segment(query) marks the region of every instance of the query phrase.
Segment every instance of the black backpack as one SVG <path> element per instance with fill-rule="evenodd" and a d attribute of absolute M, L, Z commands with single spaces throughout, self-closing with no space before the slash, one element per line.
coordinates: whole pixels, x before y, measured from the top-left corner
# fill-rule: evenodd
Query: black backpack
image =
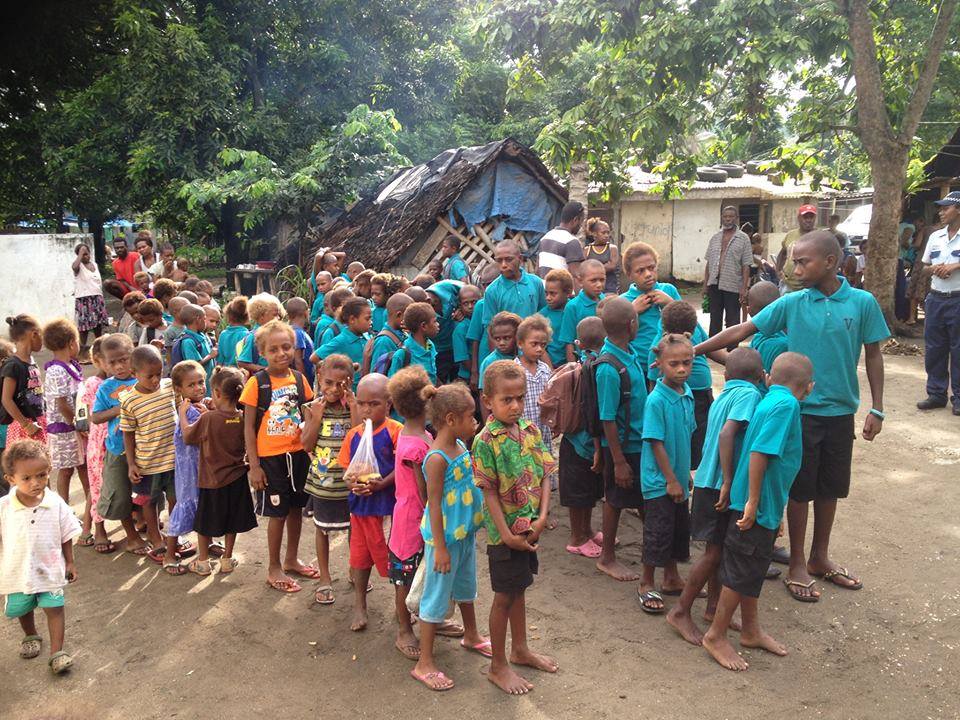
<path fill-rule="evenodd" d="M 581 382 L 581 402 L 584 421 L 584 428 L 591 437 L 600 438 L 604 435 L 602 422 L 599 417 L 598 389 L 596 376 L 598 367 L 602 364 L 609 364 L 617 371 L 620 382 L 620 399 L 618 413 L 623 413 L 627 420 L 628 434 L 630 425 L 629 421 L 630 403 L 632 396 L 632 385 L 627 367 L 616 357 L 609 353 L 604 353 L 595 358 L 588 358 L 584 361 Z"/>
<path fill-rule="evenodd" d="M 272 384 L 268 371 L 265 369 L 257 372 L 254 376 L 257 382 L 258 391 L 256 411 L 255 429 L 258 433 L 263 419 L 263 418 L 270 406 L 272 395 Z M 291 370 L 294 376 L 298 400 L 298 407 L 302 407 L 307 402 L 305 394 L 305 383 L 304 376 L 299 372 L 295 370 Z"/>
<path fill-rule="evenodd" d="M 13 398 L 14 404 L 23 411 L 23 409 L 26 405 L 27 384 L 25 381 L 21 386 L 16 389 Z M 0 425 L 9 425 L 13 423 L 13 416 L 9 414 L 1 402 L 0 405 Z M 0 363 L 0 368 L 9 363 L 14 362 L 14 358 L 8 358 Z M 0 387 L 2 387 L 3 379 L 0 379 Z"/>

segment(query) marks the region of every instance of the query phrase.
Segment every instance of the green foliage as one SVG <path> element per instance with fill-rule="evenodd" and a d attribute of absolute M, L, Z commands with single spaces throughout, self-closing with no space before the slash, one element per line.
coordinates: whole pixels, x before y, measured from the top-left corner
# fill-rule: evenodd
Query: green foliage
<path fill-rule="evenodd" d="M 190 242 L 183 244 L 179 244 L 176 249 L 178 257 L 181 257 L 189 261 L 191 272 L 195 273 L 196 269 L 216 267 L 222 268 L 224 260 L 224 248 L 221 246 L 215 246 L 211 247 L 201 242 Z"/>

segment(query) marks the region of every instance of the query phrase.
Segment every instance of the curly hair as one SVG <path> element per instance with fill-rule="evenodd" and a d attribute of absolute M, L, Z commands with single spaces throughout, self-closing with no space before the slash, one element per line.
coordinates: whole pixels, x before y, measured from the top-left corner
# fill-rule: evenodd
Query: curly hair
<path fill-rule="evenodd" d="M 498 385 L 504 381 L 519 380 L 526 381 L 526 374 L 523 368 L 518 364 L 511 360 L 498 360 L 490 364 L 484 372 L 483 381 L 483 394 L 489 398 L 496 394 Z"/>
<path fill-rule="evenodd" d="M 377 273 L 371 279 L 371 283 L 383 286 L 387 298 L 393 295 L 403 291 L 406 285 L 406 280 L 402 277 L 388 273 Z"/>
<path fill-rule="evenodd" d="M 229 302 L 224 309 L 228 323 L 232 325 L 248 325 L 250 320 L 248 312 L 248 297 L 241 295 L 237 295 Z"/>
<path fill-rule="evenodd" d="M 622 253 L 622 265 L 623 271 L 629 275 L 633 261 L 642 256 L 647 255 L 652 256 L 655 262 L 659 262 L 659 256 L 656 250 L 650 244 L 638 241 L 628 245 Z"/>
<path fill-rule="evenodd" d="M 195 372 L 205 377 L 205 371 L 202 365 L 198 362 L 194 360 L 183 360 L 175 365 L 170 372 L 170 378 L 174 386 L 178 388 L 184 386 L 190 373 Z"/>
<path fill-rule="evenodd" d="M 409 333 L 415 333 L 421 328 L 423 324 L 428 323 L 434 318 L 436 314 L 432 305 L 428 302 L 413 302 L 404 309 L 403 321 L 403 325 Z"/>
<path fill-rule="evenodd" d="M 354 362 L 346 355 L 339 353 L 333 353 L 323 359 L 318 370 L 318 378 L 323 376 L 325 372 L 343 372 L 351 381 L 356 369 Z"/>
<path fill-rule="evenodd" d="M 607 225 L 609 228 L 609 223 L 599 217 L 595 216 L 594 217 L 588 218 L 584 226 L 584 235 L 590 244 L 594 243 L 599 225 Z"/>
<path fill-rule="evenodd" d="M 122 301 L 122 306 L 125 311 L 132 314 L 133 310 L 137 309 L 142 302 L 147 299 L 141 291 L 132 291 L 124 294 Z"/>
<path fill-rule="evenodd" d="M 79 345 L 79 334 L 76 325 L 70 320 L 63 318 L 58 318 L 47 323 L 43 329 L 43 342 L 45 347 L 49 350 L 54 352 L 66 349 L 72 341 L 76 341 Z"/>
<path fill-rule="evenodd" d="M 153 292 L 154 298 L 163 303 L 164 300 L 171 298 L 175 295 L 177 291 L 175 283 L 171 280 L 167 278 L 161 278 L 154 283 Z"/>
<path fill-rule="evenodd" d="M 218 391 L 231 402 L 235 404 L 238 403 L 244 387 L 244 376 L 242 371 L 235 367 L 229 366 L 217 366 L 215 369 L 210 381 L 211 391 Z"/>
<path fill-rule="evenodd" d="M 509 325 L 516 331 L 519 327 L 522 321 L 519 315 L 508 311 L 502 311 L 494 315 L 489 324 L 488 329 L 488 333 L 492 338 L 493 329 L 500 326 Z"/>
<path fill-rule="evenodd" d="M 141 317 L 146 316 L 152 316 L 159 317 L 163 315 L 163 307 L 160 301 L 154 297 L 150 299 L 145 299 L 138 307 L 137 311 Z"/>
<path fill-rule="evenodd" d="M 261 293 L 251 297 L 247 303 L 247 309 L 250 317 L 254 322 L 259 324 L 261 320 L 269 314 L 271 310 L 276 310 L 278 318 L 283 316 L 283 309 L 278 299 L 272 295 L 265 293 Z"/>
<path fill-rule="evenodd" d="M 255 333 L 254 338 L 256 349 L 263 354 L 267 339 L 271 334 L 278 333 L 283 333 L 287 335 L 292 343 L 295 344 L 296 340 L 295 332 L 291 326 L 282 320 L 274 319 L 261 326 Z"/>
<path fill-rule="evenodd" d="M 46 444 L 32 439 L 22 439 L 7 445 L 2 457 L 3 472 L 10 477 L 15 476 L 17 464 L 25 461 L 42 459 L 46 461 L 49 469 L 50 460 Z"/>
<path fill-rule="evenodd" d="M 523 319 L 517 328 L 517 342 L 523 342 L 533 332 L 541 332 L 545 334 L 548 344 L 552 339 L 552 328 L 549 322 L 541 314 L 535 314 Z"/>
<path fill-rule="evenodd" d="M 369 310 L 369 304 L 365 298 L 361 297 L 351 297 L 344 302 L 340 309 L 340 322 L 345 325 L 352 319 L 360 317 L 365 310 Z"/>
<path fill-rule="evenodd" d="M 564 269 L 557 268 L 549 271 L 544 279 L 544 283 L 555 282 L 560 283 L 562 289 L 568 296 L 572 293 L 574 286 L 574 281 L 570 272 Z"/>
<path fill-rule="evenodd" d="M 689 303 L 682 301 L 675 301 L 668 304 L 662 311 L 661 318 L 661 322 L 664 333 L 688 333 L 692 335 L 697 325 L 697 313 L 694 307 Z"/>
<path fill-rule="evenodd" d="M 421 391 L 420 396 L 422 401 L 426 403 L 426 409 L 429 414 L 431 422 L 435 428 L 439 427 L 448 414 L 461 415 L 468 412 L 472 414 L 476 408 L 475 402 L 467 386 L 461 383 L 452 383 L 438 387 L 427 384 Z"/>
<path fill-rule="evenodd" d="M 388 390 L 392 404 L 404 418 L 419 418 L 424 416 L 426 409 L 426 399 L 421 394 L 424 389 L 432 386 L 428 375 L 422 366 L 414 364 L 400 370 L 388 380 Z"/>
<path fill-rule="evenodd" d="M 689 333 L 665 333 L 652 349 L 655 355 L 659 358 L 664 350 L 681 345 L 686 345 L 693 353 L 693 346 L 691 342 Z"/>
<path fill-rule="evenodd" d="M 35 330 L 40 331 L 40 324 L 33 316 L 26 314 L 20 314 L 6 318 L 6 322 L 9 327 L 9 336 L 11 341 L 16 342 L 25 336 L 30 332 Z"/>

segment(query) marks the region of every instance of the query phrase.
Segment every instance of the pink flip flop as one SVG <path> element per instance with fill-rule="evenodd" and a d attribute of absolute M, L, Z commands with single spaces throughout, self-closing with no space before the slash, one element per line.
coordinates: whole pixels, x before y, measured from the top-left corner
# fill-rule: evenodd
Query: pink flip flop
<path fill-rule="evenodd" d="M 567 552 L 575 555 L 579 555 L 590 558 L 596 558 L 600 556 L 603 549 L 591 539 L 579 546 L 567 545 L 566 548 Z"/>
<path fill-rule="evenodd" d="M 460 644 L 462 648 L 471 652 L 474 652 L 484 657 L 488 658 L 492 658 L 492 646 L 490 640 L 484 640 L 474 645 L 467 644 L 464 640 L 461 640 Z"/>
<path fill-rule="evenodd" d="M 597 545 L 602 546 L 604 537 L 602 531 L 597 531 L 591 540 Z M 615 546 L 620 546 L 620 541 L 618 536 L 615 540 Z"/>

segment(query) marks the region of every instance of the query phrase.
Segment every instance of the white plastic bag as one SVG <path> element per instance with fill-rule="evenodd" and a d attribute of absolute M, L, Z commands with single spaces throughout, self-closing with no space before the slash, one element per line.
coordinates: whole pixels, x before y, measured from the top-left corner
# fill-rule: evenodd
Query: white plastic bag
<path fill-rule="evenodd" d="M 373 481 L 380 480 L 381 476 L 373 446 L 373 433 L 371 420 L 367 419 L 364 425 L 364 429 L 353 457 L 344 473 L 344 479 L 360 485 L 366 485 Z"/>
<path fill-rule="evenodd" d="M 421 600 L 423 592 L 426 569 L 426 563 L 422 559 L 417 568 L 405 601 L 407 609 L 410 613 L 418 615 Z"/>

